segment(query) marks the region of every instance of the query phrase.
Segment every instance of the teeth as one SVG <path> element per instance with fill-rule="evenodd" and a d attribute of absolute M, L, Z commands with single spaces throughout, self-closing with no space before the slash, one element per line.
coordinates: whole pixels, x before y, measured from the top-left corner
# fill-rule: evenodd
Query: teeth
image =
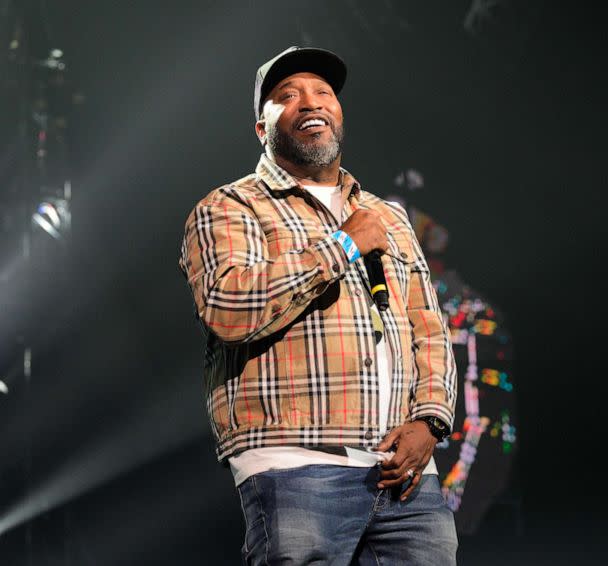
<path fill-rule="evenodd" d="M 323 126 L 327 124 L 322 120 L 320 119 L 311 119 L 306 121 L 298 128 L 301 130 L 305 129 L 312 126 Z"/>

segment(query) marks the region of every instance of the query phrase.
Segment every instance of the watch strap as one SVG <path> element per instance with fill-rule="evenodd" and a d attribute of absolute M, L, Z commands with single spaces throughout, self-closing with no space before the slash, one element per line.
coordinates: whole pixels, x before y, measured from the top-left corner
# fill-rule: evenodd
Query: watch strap
<path fill-rule="evenodd" d="M 435 416 L 424 416 L 417 419 L 426 423 L 432 435 L 440 442 L 442 441 L 450 435 L 450 427 L 446 424 L 439 418 Z"/>

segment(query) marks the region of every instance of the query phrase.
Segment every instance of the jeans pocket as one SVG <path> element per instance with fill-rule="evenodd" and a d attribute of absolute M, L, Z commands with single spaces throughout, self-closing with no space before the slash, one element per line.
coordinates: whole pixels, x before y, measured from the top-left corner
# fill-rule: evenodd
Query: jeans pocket
<path fill-rule="evenodd" d="M 238 491 L 245 524 L 245 534 L 241 552 L 246 564 L 253 563 L 252 559 L 254 554 L 262 557 L 265 552 L 267 541 L 265 518 L 260 499 L 258 495 L 255 483 L 255 478 L 251 476 L 236 488 Z"/>

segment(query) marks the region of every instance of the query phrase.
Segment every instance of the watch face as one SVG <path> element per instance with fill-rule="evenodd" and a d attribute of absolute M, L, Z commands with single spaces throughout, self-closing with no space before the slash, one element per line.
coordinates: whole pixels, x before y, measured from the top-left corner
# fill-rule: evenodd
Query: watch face
<path fill-rule="evenodd" d="M 443 422 L 436 418 L 433 418 L 431 422 L 432 432 L 440 441 L 444 439 L 446 435 L 447 427 Z"/>
<path fill-rule="evenodd" d="M 449 428 L 441 420 L 436 417 L 423 417 L 422 420 L 426 422 L 432 435 L 440 441 L 442 441 L 446 437 L 446 433 Z"/>

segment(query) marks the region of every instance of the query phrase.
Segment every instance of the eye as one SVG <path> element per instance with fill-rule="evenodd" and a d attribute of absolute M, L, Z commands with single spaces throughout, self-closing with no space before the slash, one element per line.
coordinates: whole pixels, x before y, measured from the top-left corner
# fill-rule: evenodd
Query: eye
<path fill-rule="evenodd" d="M 285 100 L 289 98 L 295 97 L 296 96 L 295 93 L 284 93 L 280 98 L 280 100 Z"/>

